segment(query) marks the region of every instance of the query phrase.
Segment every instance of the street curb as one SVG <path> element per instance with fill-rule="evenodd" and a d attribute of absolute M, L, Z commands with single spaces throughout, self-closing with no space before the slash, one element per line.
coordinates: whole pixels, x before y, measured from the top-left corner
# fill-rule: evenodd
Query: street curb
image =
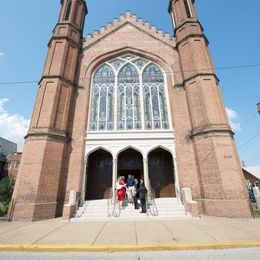
<path fill-rule="evenodd" d="M 197 243 L 173 243 L 143 244 L 136 245 L 134 244 L 104 244 L 100 245 L 80 244 L 71 245 L 61 244 L 53 245 L 55 244 L 40 244 L 36 245 L 24 244 L 0 244 L 0 251 L 19 252 L 117 252 L 140 251 L 163 251 L 196 250 L 215 249 L 248 248 L 255 248 L 260 247 L 260 240 L 255 241 L 223 242 Z"/>

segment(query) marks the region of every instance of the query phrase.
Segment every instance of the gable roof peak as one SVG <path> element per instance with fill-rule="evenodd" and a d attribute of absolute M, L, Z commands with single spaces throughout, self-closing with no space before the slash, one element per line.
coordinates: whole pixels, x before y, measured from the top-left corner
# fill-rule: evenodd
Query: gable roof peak
<path fill-rule="evenodd" d="M 111 22 L 104 26 L 99 30 L 96 30 L 92 36 L 92 34 L 88 34 L 85 40 L 85 45 L 87 45 L 91 44 L 97 40 L 108 34 L 127 23 L 129 23 L 141 29 L 147 33 L 167 43 L 168 44 L 175 45 L 175 41 L 174 38 L 170 37 L 170 33 L 164 33 L 161 29 L 157 29 L 153 24 L 152 26 L 147 22 L 142 20 L 144 19 L 139 18 L 134 14 L 130 11 L 128 10 L 118 18 L 115 18 L 111 24 Z"/>

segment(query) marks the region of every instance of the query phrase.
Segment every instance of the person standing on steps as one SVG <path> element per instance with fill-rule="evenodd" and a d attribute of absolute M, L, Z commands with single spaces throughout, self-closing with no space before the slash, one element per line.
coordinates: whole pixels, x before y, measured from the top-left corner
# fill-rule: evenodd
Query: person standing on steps
<path fill-rule="evenodd" d="M 121 177 L 119 177 L 117 181 L 116 186 L 117 197 L 120 209 L 122 209 L 123 200 L 125 199 L 125 191 L 126 185 Z"/>
<path fill-rule="evenodd" d="M 136 191 L 135 185 L 135 180 L 133 175 L 129 174 L 128 176 L 127 183 L 127 191 L 128 201 L 129 203 L 133 203 L 134 202 L 133 199 L 134 195 L 135 197 Z"/>
<path fill-rule="evenodd" d="M 140 183 L 140 187 L 137 192 L 137 193 L 139 196 L 140 201 L 142 210 L 140 213 L 146 213 L 146 198 L 147 190 L 145 186 L 144 187 L 144 183 Z"/>

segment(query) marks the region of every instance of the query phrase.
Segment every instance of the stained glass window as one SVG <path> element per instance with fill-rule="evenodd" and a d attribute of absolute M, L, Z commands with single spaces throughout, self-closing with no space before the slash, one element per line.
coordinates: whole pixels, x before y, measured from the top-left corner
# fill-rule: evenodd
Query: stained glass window
<path fill-rule="evenodd" d="M 132 65 L 128 63 L 123 67 L 119 73 L 118 80 L 119 83 L 135 83 L 139 82 L 139 77 L 137 69 Z"/>
<path fill-rule="evenodd" d="M 100 84 L 115 83 L 115 77 L 114 73 L 112 69 L 109 65 L 106 64 L 102 66 L 95 72 L 93 82 L 95 84 Z"/>
<path fill-rule="evenodd" d="M 126 64 L 119 73 L 118 80 L 118 91 L 118 127 L 117 125 L 118 130 L 125 130 L 140 129 L 141 127 L 140 103 L 139 77 L 137 69 L 131 64 Z"/>
<path fill-rule="evenodd" d="M 141 59 L 136 59 L 138 60 L 134 61 L 134 64 L 141 70 L 147 62 L 145 60 Z"/>
<path fill-rule="evenodd" d="M 118 59 L 114 59 L 116 60 L 111 60 L 113 61 L 109 62 L 117 71 L 121 66 L 123 63 L 124 65 L 124 62 Z"/>
<path fill-rule="evenodd" d="M 97 131 L 114 130 L 114 106 L 113 108 L 114 100 L 113 102 L 114 95 L 115 81 L 115 77 L 114 73 L 112 69 L 108 64 L 103 65 L 94 73 L 92 90 L 91 107 L 90 124 L 90 128 L 89 126 L 90 131 Z"/>
<path fill-rule="evenodd" d="M 164 82 L 164 80 L 162 72 L 157 65 L 156 65 L 152 63 L 147 67 L 143 73 L 143 83 L 160 83 Z"/>
<path fill-rule="evenodd" d="M 146 67 L 143 73 L 143 79 L 144 101 L 144 105 L 145 125 L 145 129 L 149 130 L 154 129 L 168 129 L 169 127 L 166 101 L 164 81 L 163 73 L 157 65 L 152 63 Z"/>
<path fill-rule="evenodd" d="M 92 87 L 90 118 L 89 131 L 116 131 L 153 130 L 169 129 L 168 115 L 165 91 L 164 77 L 160 68 L 155 64 L 147 60 L 131 54 L 125 54 L 101 65 L 94 73 Z"/>

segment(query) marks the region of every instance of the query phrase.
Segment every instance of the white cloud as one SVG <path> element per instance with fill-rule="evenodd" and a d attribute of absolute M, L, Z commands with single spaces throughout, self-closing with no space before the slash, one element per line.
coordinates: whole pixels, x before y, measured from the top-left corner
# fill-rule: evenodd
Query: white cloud
<path fill-rule="evenodd" d="M 228 107 L 226 107 L 226 111 L 229 119 L 232 130 L 236 132 L 236 131 L 240 131 L 240 122 L 236 122 L 238 118 L 237 112 L 232 109 Z"/>
<path fill-rule="evenodd" d="M 0 99 L 0 136 L 4 138 L 14 142 L 18 144 L 18 151 L 21 151 L 24 141 L 24 137 L 27 133 L 30 121 L 30 120 L 25 118 L 22 116 L 18 114 L 11 114 L 4 108 L 5 102 L 6 104 L 9 100 L 7 98 L 4 98 Z"/>

